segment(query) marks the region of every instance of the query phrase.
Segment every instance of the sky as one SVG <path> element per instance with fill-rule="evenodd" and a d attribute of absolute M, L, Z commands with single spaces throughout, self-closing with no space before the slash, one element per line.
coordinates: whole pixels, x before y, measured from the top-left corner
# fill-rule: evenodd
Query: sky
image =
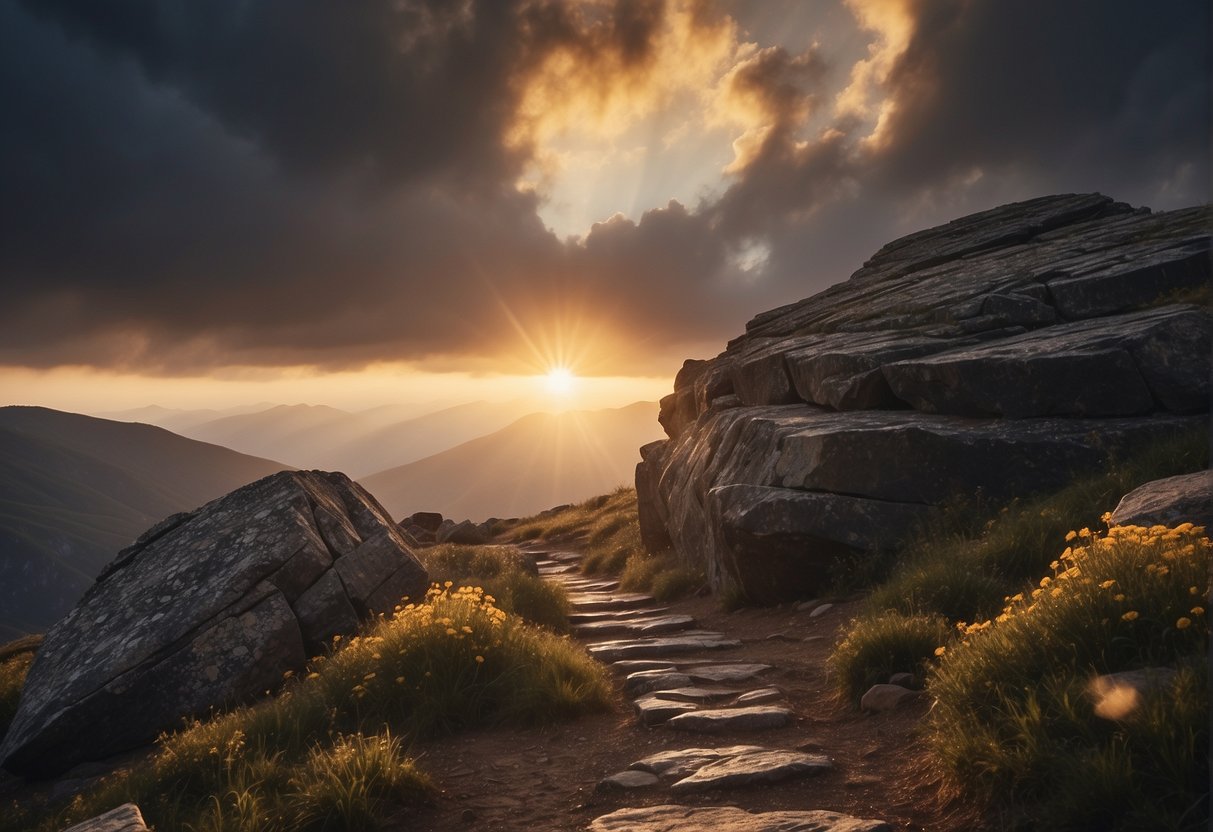
<path fill-rule="evenodd" d="M 602 406 L 661 396 L 684 358 L 714 356 L 754 315 L 842 281 L 885 241 L 975 211 L 1048 193 L 1099 191 L 1132 204 L 1165 210 L 1209 201 L 1209 8 L 1205 0 L 736 0 L 365 0 L 355 4 L 313 0 L 0 1 L 0 404 L 25 403 L 96 412 L 150 404 L 184 407 L 303 401 L 355 408 L 400 401 L 456 401 L 525 395 Z M 543 380 L 554 367 L 575 374 L 566 391 Z"/>

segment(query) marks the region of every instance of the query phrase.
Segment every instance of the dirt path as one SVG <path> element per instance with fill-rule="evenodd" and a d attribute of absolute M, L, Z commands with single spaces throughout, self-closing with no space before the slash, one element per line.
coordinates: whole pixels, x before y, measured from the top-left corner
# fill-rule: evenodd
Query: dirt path
<path fill-rule="evenodd" d="M 624 654 L 654 652 L 681 673 L 741 663 L 771 666 L 748 680 L 724 683 L 701 679 L 658 693 L 662 704 L 682 698 L 716 695 L 723 686 L 742 692 L 775 687 L 765 713 L 791 711 L 784 726 L 747 730 L 733 726 L 712 734 L 675 729 L 667 722 L 646 727 L 638 722 L 632 695 L 625 691 L 625 670 L 618 669 L 613 711 L 551 726 L 478 731 L 413 748 L 441 791 L 434 806 L 399 817 L 399 828 L 423 832 L 458 829 L 539 831 L 587 829 L 594 820 L 624 808 L 675 804 L 688 807 L 737 806 L 752 812 L 826 810 L 857 818 L 884 821 L 894 830 L 972 830 L 977 819 L 961 806 L 946 801 L 915 732 L 929 705 L 924 698 L 886 713 L 865 714 L 837 701 L 826 678 L 825 663 L 840 628 L 856 613 L 856 603 L 837 603 L 818 613 L 788 607 L 723 612 L 712 598 L 695 598 L 667 605 L 633 599 L 614 605 L 607 600 L 621 594 L 575 571 L 576 553 L 541 552 L 545 574 L 569 586 L 578 620 L 601 622 L 608 628 L 653 626 L 672 639 L 704 631 L 719 635 L 701 640 L 727 646 L 669 652 L 626 633 L 574 635 L 607 662 Z M 810 761 L 826 762 L 773 783 L 723 786 L 690 793 L 671 789 L 678 776 L 665 775 L 656 783 L 629 789 L 601 789 L 601 781 L 658 752 L 691 748 L 722 748 L 746 744 L 795 755 L 804 770 Z M 732 695 L 697 709 L 717 712 L 737 698 Z M 642 828 L 625 822 L 610 829 Z M 632 607 L 619 611 L 598 609 L 613 606 Z M 687 820 L 679 829 L 700 828 Z"/>

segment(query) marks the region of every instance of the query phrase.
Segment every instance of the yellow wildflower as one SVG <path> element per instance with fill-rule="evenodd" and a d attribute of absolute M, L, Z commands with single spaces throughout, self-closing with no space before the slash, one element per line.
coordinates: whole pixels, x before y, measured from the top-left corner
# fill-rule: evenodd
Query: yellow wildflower
<path fill-rule="evenodd" d="M 1177 620 L 1176 624 L 1176 628 L 1182 630 L 1187 628 L 1191 626 L 1192 622 L 1188 617 L 1182 617 Z"/>
<path fill-rule="evenodd" d="M 1119 602 L 1123 602 L 1126 597 L 1123 593 L 1113 595 L 1113 600 Z"/>
<path fill-rule="evenodd" d="M 1196 607 L 1191 608 L 1190 613 L 1193 615 L 1203 615 L 1205 611 L 1204 607 L 1198 606 L 1194 606 Z"/>
<path fill-rule="evenodd" d="M 1065 538 L 1066 542 L 1073 541 L 1077 536 L 1077 532 L 1072 530 L 1067 533 Z"/>
<path fill-rule="evenodd" d="M 945 654 L 946 650 L 946 646 L 938 646 L 934 651 L 934 655 L 937 657 L 941 657 Z"/>
<path fill-rule="evenodd" d="M 476 655 L 475 657 L 475 661 L 479 664 L 484 663 L 485 659 L 483 655 Z"/>
<path fill-rule="evenodd" d="M 1138 612 L 1134 610 L 1130 610 L 1121 615 L 1121 619 L 1125 621 L 1132 621 L 1136 620 L 1139 616 Z"/>
<path fill-rule="evenodd" d="M 1117 583 L 1115 580 L 1106 580 L 1100 584 L 1100 589 L 1107 590 Z"/>

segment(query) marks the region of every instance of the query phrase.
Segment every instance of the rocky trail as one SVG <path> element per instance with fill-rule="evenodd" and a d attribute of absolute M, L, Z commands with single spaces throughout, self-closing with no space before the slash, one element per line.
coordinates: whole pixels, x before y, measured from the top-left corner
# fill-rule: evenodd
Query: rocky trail
<path fill-rule="evenodd" d="M 402 829 L 554 830 L 588 829 L 594 832 L 683 832 L 712 829 L 722 832 L 851 832 L 972 828 L 973 817 L 944 802 L 914 731 L 929 707 L 923 695 L 893 685 L 883 710 L 862 712 L 836 700 L 824 667 L 837 631 L 853 615 L 854 602 L 809 601 L 794 605 L 726 612 L 710 597 L 660 604 L 648 596 L 619 592 L 617 580 L 581 574 L 579 552 L 529 548 L 543 577 L 566 586 L 572 605 L 573 636 L 613 671 L 618 699 L 613 712 L 556 725 L 478 732 L 416 749 L 442 793 L 433 807 L 402 820 Z"/>

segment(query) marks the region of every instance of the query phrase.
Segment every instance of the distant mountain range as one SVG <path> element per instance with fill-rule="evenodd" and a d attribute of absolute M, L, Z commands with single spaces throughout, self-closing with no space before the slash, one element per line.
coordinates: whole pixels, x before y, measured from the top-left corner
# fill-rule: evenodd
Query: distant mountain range
<path fill-rule="evenodd" d="M 418 407 L 391 405 L 354 413 L 330 407 L 314 405 L 262 405 L 225 411 L 202 410 L 196 411 L 150 407 L 102 415 L 159 425 L 189 438 L 221 445 L 254 456 L 287 460 L 300 467 L 342 471 L 353 477 L 365 476 L 384 469 L 408 463 L 497 430 L 535 410 L 533 403 L 517 402 L 473 402 L 419 414 Z"/>
<path fill-rule="evenodd" d="M 296 466 L 338 470 L 378 470 L 360 480 L 398 519 L 419 510 L 437 510 L 454 519 L 521 516 L 605 492 L 632 481 L 639 446 L 661 436 L 656 403 L 642 402 L 618 409 L 517 416 L 522 405 L 476 402 L 402 420 L 402 411 L 384 408 L 358 415 L 318 406 L 261 406 L 244 412 L 186 411 L 146 408 L 114 415 L 160 419 L 209 442 L 178 435 L 163 428 L 32 407 L 0 407 L 0 641 L 46 628 L 71 608 L 105 564 L 147 528 L 170 514 L 194 508 L 267 474 Z M 222 447 L 226 444 L 282 451 L 288 464 Z"/>
<path fill-rule="evenodd" d="M 0 641 L 27 632 L 41 632 L 70 609 L 103 566 L 150 525 L 173 513 L 194 508 L 244 484 L 290 466 L 179 436 L 159 427 L 118 422 L 36 407 L 0 407 Z"/>
<path fill-rule="evenodd" d="M 491 434 L 464 443 L 421 460 L 361 478 L 360 482 L 397 518 L 422 510 L 434 510 L 456 519 L 525 516 L 556 505 L 581 500 L 633 482 L 639 446 L 664 436 L 657 419 L 657 403 L 639 402 L 623 408 L 592 411 L 574 411 L 558 414 L 532 413 Z"/>

